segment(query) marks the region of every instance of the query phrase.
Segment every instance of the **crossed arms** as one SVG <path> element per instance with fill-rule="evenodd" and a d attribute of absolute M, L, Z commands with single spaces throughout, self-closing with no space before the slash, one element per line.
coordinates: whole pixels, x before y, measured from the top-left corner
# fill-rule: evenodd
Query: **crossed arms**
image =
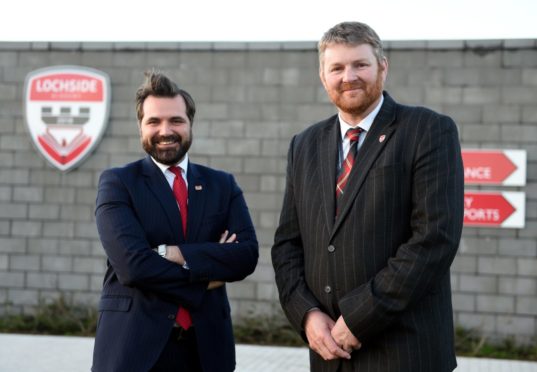
<path fill-rule="evenodd" d="M 178 241 L 160 207 L 160 203 L 147 188 L 143 180 L 125 181 L 126 176 L 115 170 L 107 170 L 101 175 L 97 197 L 96 218 L 98 231 L 109 262 L 121 284 L 153 293 L 165 299 L 189 308 L 197 308 L 201 303 L 204 294 L 212 281 L 227 282 L 240 280 L 253 272 L 257 263 L 258 253 L 258 246 L 253 226 L 242 193 L 230 175 L 225 180 L 218 180 L 231 191 L 224 197 L 228 212 L 221 217 L 222 221 L 212 225 L 211 229 L 207 226 L 202 226 L 197 241 L 180 244 L 181 259 L 174 251 L 171 257 L 179 262 L 164 259 L 151 249 L 159 244 L 173 244 Z M 230 237 L 219 235 L 228 228 L 234 232 Z M 178 263 L 185 259 L 191 269 L 184 269 Z M 213 230 L 220 229 L 218 236 L 214 236 Z M 131 195 L 138 195 L 137 199 Z"/>

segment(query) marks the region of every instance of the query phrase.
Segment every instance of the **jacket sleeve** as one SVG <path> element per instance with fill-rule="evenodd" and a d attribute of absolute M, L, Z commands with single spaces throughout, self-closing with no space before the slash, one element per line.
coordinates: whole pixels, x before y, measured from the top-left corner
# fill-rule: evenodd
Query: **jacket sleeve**
<path fill-rule="evenodd" d="M 462 230 L 464 185 L 463 180 L 462 162 L 457 130 L 454 122 L 446 116 L 437 116 L 432 124 L 420 133 L 421 138 L 415 151 L 412 166 L 412 191 L 409 197 L 411 205 L 410 224 L 411 231 L 410 238 L 398 247 L 394 256 L 388 260 L 387 265 L 382 269 L 368 282 L 346 294 L 338 303 L 343 317 L 350 330 L 358 339 L 363 340 L 380 332 L 407 309 L 419 301 L 440 281 L 449 273 L 449 268 L 456 254 Z"/>
<path fill-rule="evenodd" d="M 200 305 L 208 283 L 193 283 L 190 278 L 190 273 L 176 264 L 161 258 L 157 253 L 153 252 L 146 238 L 144 230 L 135 214 L 129 192 L 120 178 L 113 170 L 105 170 L 100 177 L 96 205 L 96 221 L 98 232 L 109 262 L 118 278 L 121 284 L 151 292 L 187 307 L 195 308 Z"/>
<path fill-rule="evenodd" d="M 286 182 L 286 186 L 279 225 L 275 233 L 274 244 L 271 252 L 276 282 L 279 292 L 281 305 L 292 326 L 300 333 L 305 341 L 305 335 L 303 327 L 303 319 L 308 310 L 315 307 L 321 308 L 320 304 L 308 287 L 305 279 L 304 254 L 295 201 L 293 182 L 294 178 L 293 163 L 293 155 L 296 137 L 294 137 L 289 147 Z"/>
<path fill-rule="evenodd" d="M 253 272 L 258 260 L 258 244 L 253 224 L 242 192 L 231 175 L 227 175 L 227 183 L 230 190 L 230 196 L 226 219 L 227 229 L 230 234 L 235 233 L 237 237 L 237 243 L 227 243 L 209 242 L 180 244 L 181 251 L 190 269 L 192 280 L 206 282 L 216 280 L 229 282 L 242 280 Z"/>

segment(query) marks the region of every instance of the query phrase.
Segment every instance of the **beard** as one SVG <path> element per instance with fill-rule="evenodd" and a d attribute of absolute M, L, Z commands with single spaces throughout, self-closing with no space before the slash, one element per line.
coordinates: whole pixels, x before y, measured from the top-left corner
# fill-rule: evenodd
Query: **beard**
<path fill-rule="evenodd" d="M 375 82 L 371 84 L 366 83 L 361 80 L 349 83 L 342 83 L 337 90 L 330 91 L 329 94 L 331 100 L 341 111 L 354 116 L 363 116 L 363 114 L 367 112 L 374 103 L 382 94 L 384 83 L 380 68 Z M 351 97 L 346 96 L 345 91 L 353 89 L 360 89 Z"/>
<path fill-rule="evenodd" d="M 176 164 L 183 158 L 190 148 L 192 141 L 192 131 L 190 128 L 188 139 L 176 134 L 165 136 L 156 135 L 150 138 L 142 139 L 142 146 L 146 153 L 153 157 L 159 163 L 171 166 Z M 159 142 L 166 142 L 168 141 L 172 141 L 179 145 L 178 148 L 160 149 L 158 147 Z"/>

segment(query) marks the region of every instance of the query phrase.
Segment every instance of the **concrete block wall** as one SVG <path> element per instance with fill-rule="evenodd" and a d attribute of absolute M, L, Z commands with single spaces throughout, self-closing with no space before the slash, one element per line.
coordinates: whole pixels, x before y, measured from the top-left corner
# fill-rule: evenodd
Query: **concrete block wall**
<path fill-rule="evenodd" d="M 62 297 L 93 306 L 98 301 L 105 264 L 105 257 L 97 236 L 93 213 L 98 177 L 103 169 L 124 164 L 142 156 L 134 111 L 134 92 L 142 80 L 144 69 L 155 67 L 166 72 L 194 96 L 198 106 L 198 115 L 194 124 L 192 160 L 234 173 L 244 192 L 257 230 L 261 247 L 259 264 L 254 274 L 242 282 L 228 285 L 234 317 L 281 313 L 270 260 L 270 250 L 280 211 L 285 181 L 286 153 L 290 138 L 305 127 L 335 112 L 318 80 L 318 62 L 314 43 L 0 43 L 0 312 L 31 312 L 37 304 Z M 537 333 L 537 40 L 495 40 L 491 41 L 387 41 L 386 47 L 390 65 L 387 89 L 394 98 L 403 103 L 427 106 L 452 116 L 458 124 L 463 147 L 526 149 L 528 154 L 528 181 L 526 187 L 508 188 L 526 192 L 526 227 L 522 229 L 489 229 L 465 228 L 460 249 L 452 268 L 453 299 L 456 323 L 466 327 L 474 327 L 492 336 L 514 336 L 525 342 Z M 62 174 L 47 164 L 34 148 L 26 128 L 23 111 L 23 86 L 26 73 L 50 65 L 78 65 L 96 68 L 110 74 L 112 86 L 111 112 L 107 130 L 99 146 L 78 169 Z"/>

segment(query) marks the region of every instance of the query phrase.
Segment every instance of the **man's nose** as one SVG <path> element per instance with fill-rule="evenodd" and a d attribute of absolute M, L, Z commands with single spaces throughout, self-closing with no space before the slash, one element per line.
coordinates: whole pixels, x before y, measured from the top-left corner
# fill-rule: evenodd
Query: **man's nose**
<path fill-rule="evenodd" d="M 351 82 L 357 80 L 357 75 L 356 70 L 352 67 L 347 67 L 344 69 L 343 76 L 343 81 L 347 82 Z"/>
<path fill-rule="evenodd" d="M 159 129 L 159 133 L 161 136 L 173 134 L 170 123 L 166 121 L 163 121 L 160 126 Z"/>

